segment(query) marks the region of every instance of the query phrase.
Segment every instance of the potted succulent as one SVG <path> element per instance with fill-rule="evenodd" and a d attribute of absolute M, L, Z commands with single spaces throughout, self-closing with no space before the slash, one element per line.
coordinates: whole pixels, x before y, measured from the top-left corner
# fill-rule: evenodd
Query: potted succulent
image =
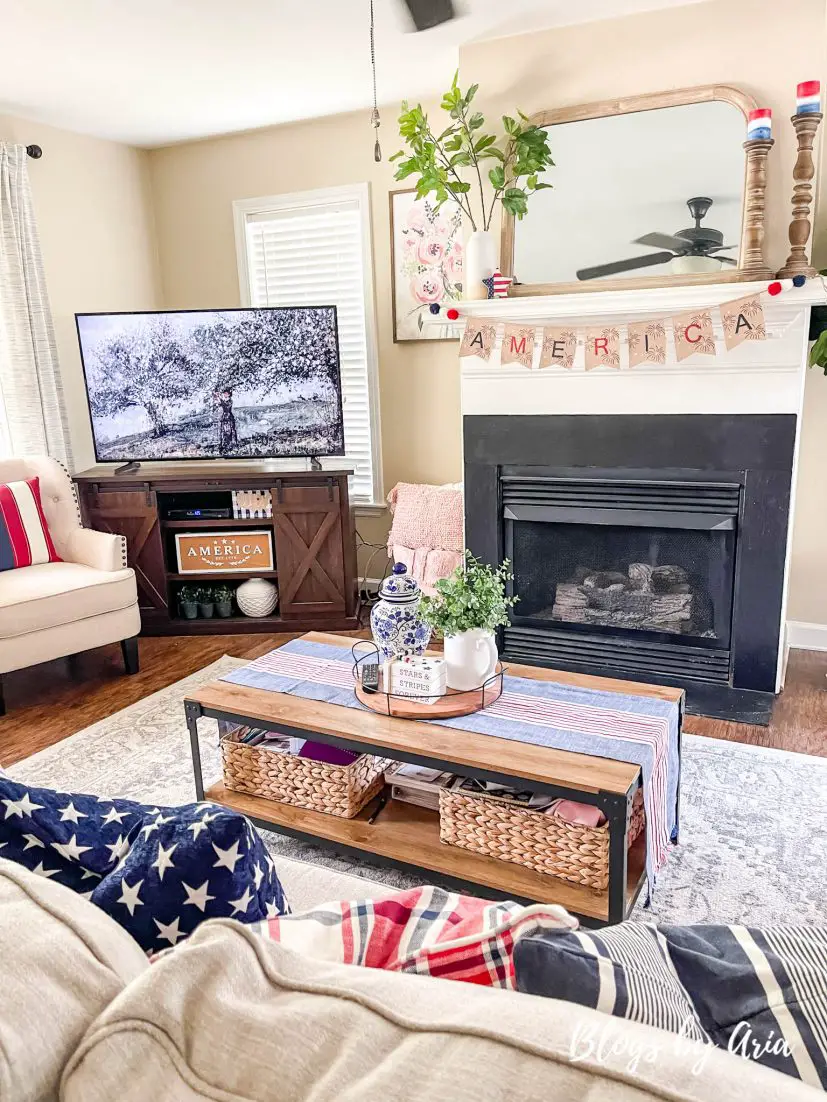
<path fill-rule="evenodd" d="M 185 585 L 180 588 L 178 595 L 179 607 L 183 618 L 188 619 L 195 619 L 198 615 L 198 589 L 191 585 Z"/>
<path fill-rule="evenodd" d="M 484 297 L 481 280 L 491 275 L 497 266 L 497 248 L 490 229 L 497 203 L 518 219 L 525 217 L 529 197 L 536 192 L 553 186 L 538 177 L 554 164 L 548 142 L 548 130 L 533 123 L 520 111 L 516 119 L 507 115 L 502 117 L 504 136 L 489 133 L 484 115 L 471 107 L 479 85 L 472 84 L 465 93 L 460 89 L 457 74 L 443 97 L 441 107 L 449 116 L 449 125 L 435 135 L 428 117 L 419 104 L 412 107 L 403 101 L 398 129 L 408 148 L 393 155 L 392 161 L 400 161 L 394 179 L 403 180 L 413 177 L 418 199 L 434 192 L 438 206 L 450 198 L 459 205 L 472 231 L 467 243 L 465 272 L 468 298 Z"/>
<path fill-rule="evenodd" d="M 219 584 L 213 588 L 213 596 L 215 603 L 215 611 L 217 616 L 221 618 L 228 618 L 232 616 L 232 605 L 234 593 L 234 588 L 226 584 Z"/>
<path fill-rule="evenodd" d="M 495 637 L 496 628 L 508 624 L 508 611 L 519 598 L 506 594 L 506 583 L 514 579 L 507 559 L 496 569 L 481 562 L 466 550 L 464 562 L 448 578 L 437 580 L 435 596 L 423 596 L 419 609 L 419 618 L 443 636 L 448 687 L 464 691 L 477 688 L 495 673 L 498 656 Z"/>
<path fill-rule="evenodd" d="M 204 587 L 197 590 L 198 609 L 199 613 L 202 618 L 213 618 L 215 609 L 213 597 L 210 587 Z"/>

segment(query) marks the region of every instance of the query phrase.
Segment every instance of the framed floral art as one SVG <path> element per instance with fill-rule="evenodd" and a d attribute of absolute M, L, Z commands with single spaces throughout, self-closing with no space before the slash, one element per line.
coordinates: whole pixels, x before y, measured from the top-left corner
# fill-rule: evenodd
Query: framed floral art
<path fill-rule="evenodd" d="M 446 201 L 438 209 L 434 196 L 418 199 L 414 189 L 390 192 L 390 212 L 394 341 L 456 339 L 460 338 L 462 326 L 449 322 L 445 311 L 462 299 L 464 254 L 461 210 L 453 200 Z"/>

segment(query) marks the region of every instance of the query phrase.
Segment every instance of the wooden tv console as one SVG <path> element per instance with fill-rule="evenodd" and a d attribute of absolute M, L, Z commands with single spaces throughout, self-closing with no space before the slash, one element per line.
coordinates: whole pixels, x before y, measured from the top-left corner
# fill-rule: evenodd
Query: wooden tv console
<path fill-rule="evenodd" d="M 263 463 L 215 462 L 199 464 L 185 463 L 147 464 L 132 472 L 119 474 L 110 466 L 97 466 L 74 476 L 85 526 L 126 536 L 128 563 L 136 572 L 143 634 L 161 635 L 328 630 L 351 630 L 358 627 L 356 550 L 354 520 L 348 499 L 348 471 L 284 471 Z M 273 530 L 274 571 L 201 573 L 197 575 L 177 573 L 175 532 L 239 532 L 246 528 Z M 184 619 L 180 614 L 177 597 L 181 584 L 239 583 L 250 577 L 266 577 L 278 582 L 279 604 L 272 615 L 253 619 L 238 613 L 227 619 Z M 273 518 L 184 520 L 168 518 L 171 507 L 232 507 L 232 490 L 270 490 Z"/>

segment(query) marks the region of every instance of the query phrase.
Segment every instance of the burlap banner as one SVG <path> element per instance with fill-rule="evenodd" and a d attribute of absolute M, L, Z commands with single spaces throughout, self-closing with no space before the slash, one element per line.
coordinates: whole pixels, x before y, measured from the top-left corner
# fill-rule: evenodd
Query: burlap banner
<path fill-rule="evenodd" d="M 716 349 L 711 313 L 708 309 L 674 316 L 672 320 L 675 341 L 676 357 L 679 362 L 696 353 L 715 357 Z"/>
<path fill-rule="evenodd" d="M 565 328 L 549 327 L 544 327 L 542 331 L 542 345 L 539 365 L 539 369 L 555 366 L 569 369 L 573 367 L 577 344 L 577 334 L 575 330 Z"/>
<path fill-rule="evenodd" d="M 477 356 L 488 362 L 495 345 L 497 322 L 486 319 L 478 319 L 468 318 L 461 343 L 459 353 L 460 358 L 471 356 Z"/>
<path fill-rule="evenodd" d="M 534 350 L 535 326 L 518 325 L 505 323 L 501 355 L 501 364 L 518 363 L 527 368 L 531 368 Z"/>
<path fill-rule="evenodd" d="M 767 336 L 763 309 L 757 292 L 756 294 L 722 304 L 720 308 L 726 350 L 732 350 L 745 341 L 765 340 Z"/>
<path fill-rule="evenodd" d="M 666 360 L 666 328 L 661 320 L 629 322 L 628 329 L 629 368 L 645 363 L 665 364 Z"/>
<path fill-rule="evenodd" d="M 612 327 L 608 327 L 598 330 L 587 330 L 585 340 L 585 367 L 587 371 L 602 366 L 614 368 L 619 368 L 620 364 L 619 345 L 619 329 Z"/>
<path fill-rule="evenodd" d="M 531 369 L 536 342 L 540 343 L 539 368 L 573 369 L 580 330 L 569 327 L 539 326 L 486 319 L 468 318 L 459 353 L 460 357 L 476 356 L 489 361 L 495 346 L 498 325 L 504 325 L 500 361 L 504 365 L 516 363 Z M 729 352 L 746 341 L 762 341 L 767 339 L 765 317 L 759 291 L 751 295 L 722 303 L 719 307 L 725 346 Z M 671 316 L 677 362 L 681 362 L 694 354 L 716 357 L 717 352 L 711 307 Z M 627 323 L 625 336 L 630 368 L 645 364 L 665 364 L 667 360 L 667 330 L 670 318 L 654 318 Z M 613 326 L 584 330 L 585 369 L 589 371 L 599 367 L 620 368 L 620 328 Z"/>

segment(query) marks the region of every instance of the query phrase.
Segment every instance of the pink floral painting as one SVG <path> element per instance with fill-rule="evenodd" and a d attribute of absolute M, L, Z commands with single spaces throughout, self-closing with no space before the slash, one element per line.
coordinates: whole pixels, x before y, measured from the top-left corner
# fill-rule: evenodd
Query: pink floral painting
<path fill-rule="evenodd" d="M 414 190 L 391 193 L 391 232 L 392 240 L 394 335 L 396 341 L 459 338 L 462 326 L 448 320 L 445 312 L 462 298 L 464 255 L 460 206 L 449 200 L 437 208 L 435 197 L 417 198 Z"/>

